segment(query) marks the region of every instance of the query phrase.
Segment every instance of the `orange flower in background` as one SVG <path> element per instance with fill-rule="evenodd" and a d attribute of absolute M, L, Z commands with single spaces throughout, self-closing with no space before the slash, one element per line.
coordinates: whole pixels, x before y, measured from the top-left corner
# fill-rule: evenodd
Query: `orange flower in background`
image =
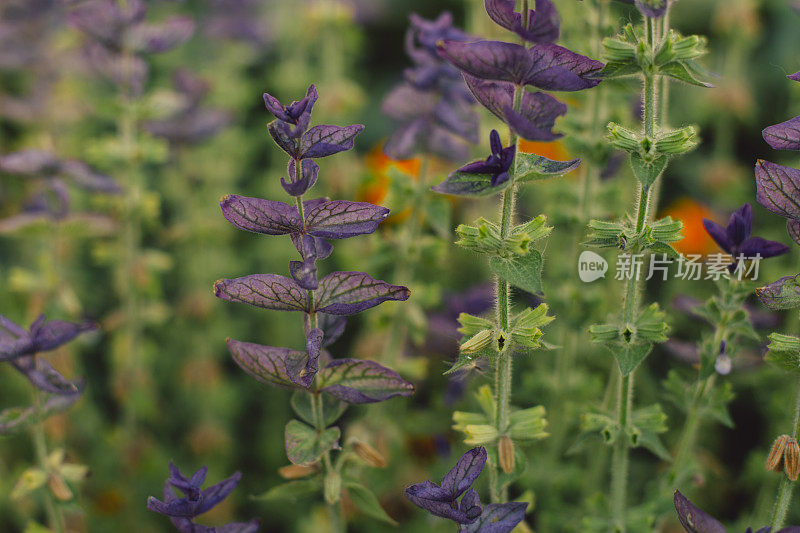
<path fill-rule="evenodd" d="M 366 156 L 366 161 L 371 177 L 360 189 L 357 194 L 357 200 L 380 205 L 385 200 L 391 180 L 389 173 L 390 169 L 394 168 L 415 179 L 418 177 L 421 163 L 419 158 L 396 161 L 383 154 L 382 143 L 375 146 Z"/>
<path fill-rule="evenodd" d="M 569 160 L 570 157 L 565 147 L 560 141 L 550 142 L 539 142 L 529 141 L 522 139 L 519 145 L 522 152 L 540 155 L 552 160 L 562 161 Z"/>
<path fill-rule="evenodd" d="M 684 226 L 683 231 L 684 239 L 672 244 L 679 253 L 688 254 L 697 254 L 704 255 L 715 252 L 718 248 L 706 231 L 703 225 L 703 218 L 712 219 L 716 218 L 711 210 L 703 204 L 689 197 L 682 197 L 662 211 L 662 216 L 669 216 L 682 221 Z"/>

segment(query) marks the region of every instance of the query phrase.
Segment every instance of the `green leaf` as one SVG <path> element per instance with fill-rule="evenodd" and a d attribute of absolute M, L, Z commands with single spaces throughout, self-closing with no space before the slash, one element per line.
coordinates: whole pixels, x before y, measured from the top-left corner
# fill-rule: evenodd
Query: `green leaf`
<path fill-rule="evenodd" d="M 43 470 L 39 468 L 29 468 L 23 472 L 13 489 L 10 495 L 10 499 L 13 500 L 19 499 L 44 486 L 48 479 L 48 474 Z"/>
<path fill-rule="evenodd" d="M 443 239 L 450 240 L 452 231 L 452 205 L 449 200 L 442 198 L 433 198 L 428 195 L 427 199 L 423 204 L 423 208 L 428 225 L 432 228 L 437 235 Z"/>
<path fill-rule="evenodd" d="M 648 343 L 628 343 L 621 341 L 604 344 L 605 346 L 616 358 L 622 376 L 628 376 L 647 356 L 652 348 L 652 344 Z"/>
<path fill-rule="evenodd" d="M 515 162 L 515 182 L 520 183 L 531 181 L 541 180 L 562 175 L 575 169 L 580 165 L 581 159 L 575 159 L 568 161 L 555 161 L 539 155 L 521 152 L 517 152 Z"/>
<path fill-rule="evenodd" d="M 786 370 L 792 372 L 800 372 L 800 338 L 788 335 L 773 333 L 768 336 L 769 341 L 767 354 L 765 360 Z"/>
<path fill-rule="evenodd" d="M 312 393 L 297 390 L 291 397 L 290 404 L 297 415 L 304 421 L 313 425 L 315 421 L 312 404 Z M 323 415 L 323 422 L 326 427 L 332 425 L 346 410 L 349 405 L 329 395 L 321 395 Z"/>
<path fill-rule="evenodd" d="M 667 159 L 665 156 L 657 157 L 654 161 L 650 162 L 645 161 L 638 153 L 631 153 L 630 158 L 630 164 L 636 177 L 645 188 L 649 188 L 661 174 L 667 166 Z"/>
<path fill-rule="evenodd" d="M 542 283 L 542 273 L 543 263 L 541 254 L 535 250 L 531 250 L 527 255 L 514 257 L 510 259 L 506 259 L 499 257 L 491 257 L 489 263 L 490 267 L 495 274 L 505 281 L 521 289 L 534 294 L 543 294 Z"/>
<path fill-rule="evenodd" d="M 510 185 L 512 180 L 508 180 L 503 183 L 493 186 L 491 185 L 492 174 L 472 174 L 455 171 L 448 176 L 442 183 L 431 188 L 433 190 L 443 194 L 447 194 L 463 196 L 480 197 L 493 195 L 503 191 Z"/>
<path fill-rule="evenodd" d="M 352 501 L 356 507 L 368 516 L 397 527 L 398 523 L 391 518 L 381 506 L 376 496 L 369 489 L 354 481 L 346 481 L 344 484 Z"/>
<path fill-rule="evenodd" d="M 292 420 L 287 425 L 285 431 L 285 441 L 287 457 L 292 463 L 300 465 L 308 465 L 318 460 L 325 452 L 338 447 L 338 442 L 340 435 L 339 427 L 331 427 L 321 432 L 297 420 Z"/>
<path fill-rule="evenodd" d="M 641 68 L 635 60 L 631 61 L 611 61 L 606 64 L 604 68 L 592 76 L 604 79 L 613 79 L 627 77 L 639 74 L 641 73 Z"/>
<path fill-rule="evenodd" d="M 251 499 L 261 501 L 286 501 L 284 500 L 294 501 L 300 498 L 311 496 L 319 493 L 322 489 L 322 480 L 321 476 L 317 476 L 308 479 L 291 481 L 278 485 L 259 495 L 250 496 Z"/>
<path fill-rule="evenodd" d="M 661 74 L 668 76 L 680 81 L 693 85 L 702 87 L 713 88 L 712 84 L 702 81 L 697 78 L 699 68 L 689 61 L 674 61 L 658 67 Z"/>
<path fill-rule="evenodd" d="M 478 360 L 489 355 L 490 350 L 472 353 L 460 352 L 458 358 L 449 369 L 444 372 L 443 375 L 447 375 L 455 372 L 474 368 Z"/>

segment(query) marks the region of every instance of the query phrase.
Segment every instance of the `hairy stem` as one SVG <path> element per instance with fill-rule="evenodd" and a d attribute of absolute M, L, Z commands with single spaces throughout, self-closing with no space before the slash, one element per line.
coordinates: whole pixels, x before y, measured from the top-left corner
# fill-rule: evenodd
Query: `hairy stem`
<path fill-rule="evenodd" d="M 793 493 L 794 483 L 784 474 L 778 493 L 771 523 L 772 531 L 778 531 L 784 524 Z M 800 421 L 800 383 L 799 381 L 795 408 L 792 435 L 797 440 Z"/>
<path fill-rule="evenodd" d="M 620 378 L 617 399 L 617 422 L 619 430 L 614 446 L 611 476 L 613 531 L 626 532 L 627 480 L 629 465 L 629 442 L 627 437 L 630 427 L 633 401 L 634 371 Z M 650 138 L 654 138 L 657 115 L 658 84 L 654 73 L 647 69 L 643 72 L 644 82 L 644 108 L 643 127 L 645 135 Z M 632 267 L 624 295 L 623 324 L 630 324 L 635 321 L 638 310 L 641 285 L 636 267 Z M 650 189 L 638 184 L 638 201 L 635 232 L 639 235 L 645 228 L 649 204 Z M 645 18 L 646 33 L 648 46 L 652 53 L 656 45 L 655 38 L 654 23 L 650 18 Z M 638 246 L 630 252 L 633 258 L 640 251 Z"/>
<path fill-rule="evenodd" d="M 41 401 L 41 393 L 38 389 L 34 389 L 34 404 L 37 415 L 37 421 L 32 428 L 32 434 L 35 453 L 38 465 L 41 469 L 49 474 L 49 469 L 47 463 L 48 452 L 41 413 L 42 404 Z M 53 495 L 47 485 L 43 491 L 45 502 L 45 508 L 49 526 L 54 533 L 62 533 L 66 532 L 64 518 L 60 508 L 56 504 Z"/>

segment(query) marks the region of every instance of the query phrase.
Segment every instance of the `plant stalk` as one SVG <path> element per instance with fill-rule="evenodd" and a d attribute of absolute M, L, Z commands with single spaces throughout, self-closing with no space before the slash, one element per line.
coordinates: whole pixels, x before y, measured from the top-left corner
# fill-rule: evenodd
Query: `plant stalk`
<path fill-rule="evenodd" d="M 49 469 L 47 463 L 48 452 L 41 413 L 41 393 L 38 389 L 34 389 L 34 404 L 37 415 L 37 421 L 32 428 L 32 434 L 36 458 L 39 467 L 49 475 Z M 44 493 L 45 507 L 49 526 L 54 533 L 63 533 L 66 531 L 64 518 L 60 508 L 56 504 L 53 495 L 48 486 L 44 486 L 42 492 Z"/>
<path fill-rule="evenodd" d="M 795 483 L 784 474 L 778 493 L 771 523 L 772 531 L 778 531 L 784 524 L 788 510 L 790 504 Z M 797 439 L 800 422 L 800 383 L 799 381 L 794 417 L 792 433 L 792 437 Z"/>

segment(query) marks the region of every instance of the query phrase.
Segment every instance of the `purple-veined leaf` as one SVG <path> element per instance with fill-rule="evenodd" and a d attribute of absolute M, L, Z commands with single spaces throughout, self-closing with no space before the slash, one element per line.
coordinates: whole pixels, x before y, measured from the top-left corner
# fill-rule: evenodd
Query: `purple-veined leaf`
<path fill-rule="evenodd" d="M 790 309 L 800 307 L 800 274 L 792 276 L 785 276 L 772 283 L 760 288 L 756 289 L 756 294 L 764 305 L 769 308 L 777 310 Z"/>
<path fill-rule="evenodd" d="M 300 157 L 297 159 L 310 158 L 319 158 L 329 156 L 340 152 L 349 150 L 354 147 L 354 139 L 365 127 L 357 124 L 343 127 L 331 125 L 321 125 L 315 126 L 308 130 L 302 137 L 300 143 Z"/>
<path fill-rule="evenodd" d="M 386 282 L 374 279 L 362 272 L 333 272 L 320 280 L 319 288 L 316 294 L 316 310 L 325 313 L 340 315 L 348 315 L 355 314 L 390 300 L 401 301 L 407 300 L 409 296 L 409 291 L 406 287 L 393 285 Z"/>
<path fill-rule="evenodd" d="M 757 191 L 757 200 L 762 206 L 776 214 L 789 218 L 800 219 L 800 170 L 758 159 L 755 166 L 755 172 Z"/>
<path fill-rule="evenodd" d="M 291 278 L 275 274 L 255 274 L 233 279 L 225 279 L 217 281 L 214 285 L 215 294 L 218 298 L 232 302 L 243 303 L 265 309 L 291 311 L 303 311 L 310 312 L 310 307 L 307 290 L 302 288 Z"/>
<path fill-rule="evenodd" d="M 287 168 L 289 179 L 288 183 L 284 178 L 281 178 L 281 184 L 284 190 L 291 196 L 297 197 L 306 193 L 316 182 L 318 178 L 319 166 L 311 159 L 301 160 L 301 174 L 300 179 L 296 179 L 296 164 L 294 159 L 290 159 Z"/>
<path fill-rule="evenodd" d="M 524 518 L 528 504 L 520 502 L 513 502 L 502 504 L 490 504 L 485 506 L 481 514 L 476 521 L 463 527 L 462 531 L 468 533 L 510 533 Z"/>
<path fill-rule="evenodd" d="M 319 372 L 317 385 L 320 390 L 350 404 L 361 404 L 379 402 L 398 396 L 410 397 L 414 392 L 414 385 L 403 379 L 393 370 L 386 368 L 375 362 L 352 359 L 337 359 L 328 364 L 326 368 Z"/>
<path fill-rule="evenodd" d="M 285 445 L 287 457 L 293 464 L 302 465 L 307 465 L 316 461 L 326 452 L 332 449 L 338 449 L 338 442 L 340 435 L 339 427 L 330 427 L 320 432 L 298 420 L 291 420 L 285 428 Z"/>
<path fill-rule="evenodd" d="M 567 106 L 548 94 L 540 92 L 524 92 L 522 97 L 520 113 L 513 111 L 514 87 L 511 82 L 495 82 L 485 80 L 463 73 L 466 84 L 477 101 L 510 126 L 520 136 L 531 141 L 549 141 L 559 138 L 564 135 L 551 132 L 557 118 L 567 113 Z"/>
<path fill-rule="evenodd" d="M 316 237 L 338 239 L 373 233 L 381 222 L 388 216 L 389 210 L 383 207 L 364 202 L 356 202 L 341 200 L 326 202 L 313 209 L 309 210 L 306 215 L 307 232 Z"/>
<path fill-rule="evenodd" d="M 574 91 L 595 87 L 600 81 L 589 76 L 603 68 L 603 63 L 590 59 L 555 44 L 542 44 L 527 48 L 521 45 L 496 41 L 480 41 L 467 43 L 455 41 L 446 41 L 439 44 L 437 48 L 442 57 L 463 71 L 482 79 L 511 82 L 522 85 L 531 85 L 545 90 Z"/>
<path fill-rule="evenodd" d="M 268 124 L 268 130 L 275 143 L 294 160 L 301 159 L 300 139 L 293 136 L 292 127 L 286 123 L 276 119 Z"/>
<path fill-rule="evenodd" d="M 794 242 L 800 245 L 800 220 L 789 219 L 787 222 L 787 232 Z"/>
<path fill-rule="evenodd" d="M 259 381 L 280 387 L 291 389 L 300 387 L 289 377 L 286 365 L 286 360 L 299 359 L 306 354 L 287 348 L 281 348 L 243 342 L 237 340 L 227 339 L 227 345 L 233 359 L 243 370 Z"/>
<path fill-rule="evenodd" d="M 535 10 L 528 9 L 528 21 L 527 28 L 522 25 L 523 14 L 516 11 L 516 0 L 484 0 L 485 8 L 490 18 L 499 25 L 515 33 L 527 41 L 541 43 L 553 43 L 558 40 L 560 29 L 559 17 L 555 7 L 550 0 L 536 0 Z"/>
<path fill-rule="evenodd" d="M 674 496 L 673 502 L 680 521 L 688 533 L 727 533 L 726 529 L 720 522 L 697 507 L 693 504 L 678 491 L 676 490 Z"/>
<path fill-rule="evenodd" d="M 787 121 L 766 128 L 761 132 L 764 139 L 772 148 L 782 150 L 800 150 L 800 115 Z"/>
<path fill-rule="evenodd" d="M 235 195 L 227 195 L 222 198 L 220 204 L 224 217 L 233 225 L 242 230 L 269 235 L 282 235 L 302 231 L 302 225 L 297 208 L 283 202 Z"/>

